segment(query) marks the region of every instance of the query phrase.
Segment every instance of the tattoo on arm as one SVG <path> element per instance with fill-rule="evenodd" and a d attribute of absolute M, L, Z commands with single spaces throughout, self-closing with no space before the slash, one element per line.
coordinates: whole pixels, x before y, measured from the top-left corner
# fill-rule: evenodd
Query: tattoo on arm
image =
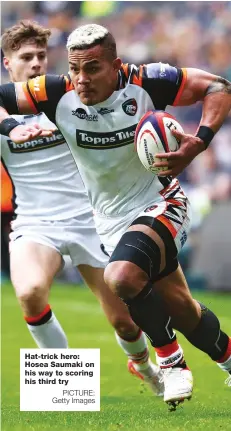
<path fill-rule="evenodd" d="M 231 94 L 231 83 L 227 80 L 226 79 L 221 77 L 217 77 L 217 79 L 210 84 L 207 88 L 205 94 L 205 96 L 212 93 L 220 92 L 228 94 Z"/>

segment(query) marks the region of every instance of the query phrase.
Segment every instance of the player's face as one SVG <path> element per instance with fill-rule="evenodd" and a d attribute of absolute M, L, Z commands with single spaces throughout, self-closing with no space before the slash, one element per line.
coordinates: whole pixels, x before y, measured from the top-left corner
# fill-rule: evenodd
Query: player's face
<path fill-rule="evenodd" d="M 121 66 L 121 60 L 118 58 L 114 60 L 110 59 L 106 50 L 98 44 L 97 46 L 84 50 L 75 49 L 68 54 L 70 76 L 76 91 L 79 96 L 82 103 L 91 106 L 106 100 L 116 89 L 118 76 L 118 71 Z"/>
<path fill-rule="evenodd" d="M 37 45 L 33 43 L 25 43 L 16 51 L 12 51 L 9 56 L 4 58 L 4 64 L 10 75 L 11 80 L 14 82 L 26 81 L 37 76 L 45 74 L 47 69 L 47 55 L 46 48 Z"/>

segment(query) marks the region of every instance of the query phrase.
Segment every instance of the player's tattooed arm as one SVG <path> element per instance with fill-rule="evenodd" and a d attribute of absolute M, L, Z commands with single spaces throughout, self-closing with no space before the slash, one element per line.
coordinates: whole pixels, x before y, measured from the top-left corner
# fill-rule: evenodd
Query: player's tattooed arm
<path fill-rule="evenodd" d="M 207 88 L 205 92 L 205 96 L 209 94 L 215 93 L 219 92 L 224 93 L 231 95 L 231 83 L 226 79 L 222 77 L 218 76 L 215 81 L 212 82 Z"/>
<path fill-rule="evenodd" d="M 205 90 L 203 101 L 202 114 L 200 126 L 204 126 L 208 127 L 215 133 L 219 130 L 229 113 L 231 108 L 231 84 L 229 81 L 222 77 L 212 75 L 211 81 L 210 82 Z"/>
<path fill-rule="evenodd" d="M 172 132 L 176 138 L 180 140 L 180 148 L 175 152 L 156 155 L 157 158 L 167 158 L 166 162 L 159 162 L 154 164 L 154 167 L 168 167 L 168 171 L 163 171 L 161 175 L 169 175 L 176 176 L 183 171 L 188 164 L 201 152 L 204 151 L 212 140 L 215 134 L 222 125 L 228 115 L 231 108 L 231 83 L 225 79 L 198 69 L 187 69 L 187 79 L 182 92 L 178 100 L 178 105 L 183 106 L 189 105 L 202 100 L 202 116 L 195 136 L 184 133 L 180 133 L 176 131 Z"/>
<path fill-rule="evenodd" d="M 220 77 L 199 69 L 187 68 L 187 77 L 185 85 L 180 98 L 179 97 L 178 105 L 183 106 L 189 105 L 202 100 L 203 106 L 203 110 L 200 125 L 201 125 L 211 128 L 214 133 L 218 131 L 228 114 L 231 108 L 231 83 L 224 78 Z"/>

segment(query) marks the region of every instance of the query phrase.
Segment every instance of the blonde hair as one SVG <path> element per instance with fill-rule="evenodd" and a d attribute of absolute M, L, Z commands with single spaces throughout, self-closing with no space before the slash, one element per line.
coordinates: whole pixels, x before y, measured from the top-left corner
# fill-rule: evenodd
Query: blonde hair
<path fill-rule="evenodd" d="M 114 38 L 112 34 L 104 27 L 100 25 L 96 24 L 89 24 L 78 27 L 70 34 L 68 38 L 66 48 L 70 51 L 77 49 L 87 49 L 95 46 L 100 45 L 109 53 L 111 58 L 114 59 L 117 57 L 116 47 L 116 43 Z"/>

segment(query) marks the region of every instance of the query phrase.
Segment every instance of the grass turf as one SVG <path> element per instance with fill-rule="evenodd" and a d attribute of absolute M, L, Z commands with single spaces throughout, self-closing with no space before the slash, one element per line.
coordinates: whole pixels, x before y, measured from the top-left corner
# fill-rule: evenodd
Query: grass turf
<path fill-rule="evenodd" d="M 173 413 L 169 413 L 167 407 L 161 399 L 155 398 L 149 390 L 136 378 L 128 374 L 126 367 L 126 360 L 123 353 L 116 344 L 113 331 L 107 322 L 92 294 L 86 289 L 55 285 L 52 289 L 50 303 L 67 334 L 70 347 L 81 348 L 90 348 L 99 347 L 101 351 L 101 412 L 19 412 L 19 347 L 35 347 L 23 320 L 11 286 L 6 284 L 2 288 L 2 431 L 134 431 L 168 430 L 173 431 L 210 430 L 231 430 L 231 388 L 225 387 L 224 382 L 226 376 L 206 355 L 192 347 L 180 334 L 179 339 L 184 349 L 187 361 L 193 372 L 195 384 L 194 394 L 191 402 L 186 402 Z M 223 329 L 231 335 L 231 320 L 230 313 L 231 297 L 226 295 L 207 293 L 195 293 L 195 297 L 206 304 L 219 316 Z"/>

